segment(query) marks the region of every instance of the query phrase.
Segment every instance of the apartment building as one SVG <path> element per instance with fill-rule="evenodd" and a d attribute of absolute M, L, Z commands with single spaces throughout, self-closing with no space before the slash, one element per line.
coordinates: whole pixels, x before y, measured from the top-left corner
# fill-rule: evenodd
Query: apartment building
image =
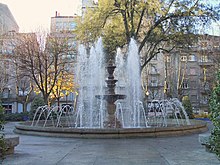
<path fill-rule="evenodd" d="M 18 40 L 24 36 L 31 35 L 35 35 L 32 33 L 17 33 L 13 31 L 14 32 L 10 32 L 3 34 L 5 35 L 1 35 L 0 42 L 0 60 L 1 66 L 0 64 L 1 69 L 0 74 L 0 97 L 4 108 L 6 113 L 13 113 L 27 111 L 30 109 L 30 103 L 34 96 L 33 90 L 32 92 L 30 84 L 30 80 L 26 75 L 25 77 L 26 73 L 23 73 L 18 67 L 16 61 L 16 55 L 14 51 L 14 49 L 16 45 Z"/>
<path fill-rule="evenodd" d="M 149 63 L 145 72 L 147 80 L 148 99 L 164 99 L 172 97 L 176 97 L 181 100 L 184 96 L 188 96 L 191 102 L 195 113 L 199 113 L 208 112 L 208 102 L 215 79 L 215 72 L 219 69 L 220 55 L 220 36 L 200 35 L 198 41 L 194 45 L 187 49 L 181 50 L 180 49 L 172 51 L 172 53 L 166 54 L 159 54 L 153 59 Z"/>
<path fill-rule="evenodd" d="M 7 5 L 0 3 L 0 97 L 1 101 L 6 113 L 10 113 L 21 112 L 23 108 L 21 103 L 19 103 L 20 98 L 18 98 L 17 91 L 19 91 L 20 90 L 15 87 L 17 87 L 15 78 L 16 72 L 15 74 L 16 71 L 13 60 L 13 55 L 14 41 L 17 36 L 19 31 L 19 27 L 15 19 Z"/>
<path fill-rule="evenodd" d="M 98 4 L 98 0 L 82 0 L 82 18 L 85 13 L 86 11 L 86 8 L 95 8 Z"/>
<path fill-rule="evenodd" d="M 76 16 L 61 16 L 56 10 L 55 17 L 51 17 L 50 34 L 51 36 L 59 38 L 64 38 L 68 39 L 68 41 L 69 45 L 75 47 L 75 51 L 70 53 L 68 56 L 72 56 L 69 58 L 75 58 L 77 50 L 77 42 L 75 38 L 75 36 L 73 32 L 75 30 L 76 26 L 76 19 L 80 16 L 74 15 Z"/>
<path fill-rule="evenodd" d="M 8 33 L 10 31 L 18 32 L 19 31 L 19 27 L 15 19 L 7 5 L 0 3 L 0 35 L 5 34 L 3 33 Z"/>
<path fill-rule="evenodd" d="M 165 98 L 164 93 L 164 86 L 165 74 L 164 55 L 161 53 L 159 53 L 153 58 L 145 68 L 143 71 L 142 76 L 143 85 L 145 89 L 145 92 L 148 98 L 146 99 L 151 100 L 160 100 Z"/>
<path fill-rule="evenodd" d="M 69 70 L 69 72 L 74 74 L 75 72 L 75 64 L 77 56 L 78 43 L 77 43 L 75 35 L 73 32 L 75 30 L 76 26 L 76 18 L 77 20 L 79 16 L 76 15 L 72 16 L 63 16 L 59 14 L 56 10 L 55 17 L 51 17 L 51 24 L 50 37 L 53 37 L 59 39 L 63 39 L 67 40 L 69 46 L 70 52 L 69 50 L 68 54 L 63 54 L 63 58 L 69 61 L 71 63 L 66 67 L 69 67 L 65 69 Z M 74 105 L 75 93 L 70 93 L 66 92 L 69 93 L 64 97 L 60 99 L 61 104 L 64 105 Z"/>

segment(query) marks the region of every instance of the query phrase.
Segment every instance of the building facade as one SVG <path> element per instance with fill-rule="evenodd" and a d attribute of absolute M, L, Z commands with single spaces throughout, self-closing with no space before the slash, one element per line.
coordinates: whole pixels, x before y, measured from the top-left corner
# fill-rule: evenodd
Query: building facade
<path fill-rule="evenodd" d="M 18 97 L 17 92 L 19 89 L 17 91 L 16 79 L 16 71 L 14 63 L 13 51 L 15 38 L 17 37 L 19 31 L 19 27 L 10 10 L 7 5 L 0 3 L 0 97 L 1 101 L 6 113 L 11 113 L 22 112 L 23 108 L 23 106 L 19 101 Z M 30 108 L 30 105 L 26 106 Z"/>
<path fill-rule="evenodd" d="M 17 23 L 7 5 L 0 3 L 0 35 L 5 34 L 3 33 L 8 33 L 10 31 L 19 32 L 19 27 Z"/>
<path fill-rule="evenodd" d="M 148 99 L 152 100 L 155 99 L 165 99 L 173 97 L 177 97 L 181 100 L 184 96 L 188 96 L 192 104 L 193 109 L 194 113 L 208 113 L 208 103 L 210 96 L 215 80 L 215 75 L 219 68 L 220 56 L 220 36 L 200 35 L 198 41 L 194 45 L 187 49 L 181 50 L 182 49 L 175 50 L 168 54 L 159 54 L 154 58 L 150 61 L 144 74 L 146 75 L 147 83 Z"/>
<path fill-rule="evenodd" d="M 26 73 L 22 73 L 22 72 L 18 67 L 16 61 L 16 53 L 15 55 L 14 49 L 20 37 L 21 38 L 27 35 L 34 35 L 31 33 L 23 33 L 9 32 L 2 35 L 1 34 L 0 45 L 0 61 L 1 65 L 0 78 L 0 97 L 4 108 L 6 113 L 15 113 L 20 112 L 29 111 L 30 107 L 30 103 L 33 98 L 33 91 L 31 91 L 31 90 L 30 83 L 31 85 L 30 79 L 26 76 Z"/>
<path fill-rule="evenodd" d="M 68 51 L 68 54 L 63 54 L 63 59 L 66 59 L 69 63 L 70 64 L 66 66 L 66 71 L 67 69 L 70 74 L 73 74 L 72 78 L 73 77 L 75 77 L 75 65 L 77 57 L 77 54 L 78 44 L 76 40 L 75 34 L 73 34 L 74 29 L 75 31 L 76 25 L 76 19 L 80 16 L 74 15 L 76 16 L 62 16 L 57 13 L 59 12 L 56 12 L 55 17 L 51 17 L 51 26 L 50 37 L 53 37 L 57 39 L 61 39 L 67 40 L 69 47 L 70 51 Z M 60 101 L 63 106 L 66 105 L 74 105 L 75 97 L 76 97 L 75 93 L 66 91 L 66 95 L 60 99 Z M 74 81 L 74 79 L 71 80 Z"/>
<path fill-rule="evenodd" d="M 56 33 L 69 32 L 73 31 L 76 27 L 76 20 L 77 16 L 61 16 L 56 10 L 55 17 L 51 17 L 51 21 L 50 30 L 51 33 Z"/>
<path fill-rule="evenodd" d="M 98 4 L 98 0 L 82 0 L 82 16 L 85 14 L 86 10 L 86 8 L 95 8 Z"/>

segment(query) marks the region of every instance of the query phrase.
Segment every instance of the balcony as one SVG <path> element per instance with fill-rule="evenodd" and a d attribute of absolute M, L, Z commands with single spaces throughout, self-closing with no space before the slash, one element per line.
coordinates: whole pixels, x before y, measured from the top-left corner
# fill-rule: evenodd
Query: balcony
<path fill-rule="evenodd" d="M 197 63 L 201 66 L 210 66 L 214 65 L 213 61 L 212 60 L 202 61 L 201 60 Z"/>
<path fill-rule="evenodd" d="M 149 75 L 159 75 L 161 74 L 157 71 L 151 71 L 150 70 Z"/>
<path fill-rule="evenodd" d="M 159 83 L 150 83 L 148 86 L 148 88 L 160 88 L 165 86 Z"/>
<path fill-rule="evenodd" d="M 16 101 L 16 94 L 8 93 L 2 92 L 4 93 L 0 93 L 0 98 L 2 102 L 2 103 L 6 103 Z"/>
<path fill-rule="evenodd" d="M 200 107 L 208 107 L 209 105 L 207 100 L 200 100 Z"/>
<path fill-rule="evenodd" d="M 211 81 L 215 78 L 214 77 L 208 74 L 205 76 L 206 77 L 206 81 L 210 82 Z M 200 77 L 199 77 L 202 82 L 204 81 L 204 75 L 205 74 L 201 74 Z M 204 85 L 203 86 L 204 88 Z"/>

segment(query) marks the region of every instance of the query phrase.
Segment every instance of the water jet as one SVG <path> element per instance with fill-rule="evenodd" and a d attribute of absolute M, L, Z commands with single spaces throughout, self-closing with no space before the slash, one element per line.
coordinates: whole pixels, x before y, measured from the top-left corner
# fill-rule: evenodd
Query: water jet
<path fill-rule="evenodd" d="M 79 95 L 76 109 L 70 106 L 59 107 L 55 106 L 50 107 L 46 106 L 39 107 L 36 111 L 33 121 L 23 123 L 16 125 L 15 132 L 26 134 L 50 136 L 67 137 L 98 138 L 113 138 L 136 137 L 149 137 L 172 136 L 176 136 L 194 133 L 198 133 L 206 131 L 207 127 L 205 122 L 189 120 L 184 108 L 178 99 L 160 100 L 152 100 L 145 109 L 143 105 L 142 98 L 140 71 L 140 61 L 136 42 L 131 38 L 126 60 L 117 53 L 115 62 L 111 59 L 105 67 L 104 56 L 102 45 L 102 41 L 101 37 L 90 51 L 90 55 L 86 54 L 86 50 L 82 44 L 79 48 L 79 55 L 77 63 L 77 82 L 80 86 L 79 91 Z M 107 69 L 107 78 L 105 81 L 106 73 Z"/>

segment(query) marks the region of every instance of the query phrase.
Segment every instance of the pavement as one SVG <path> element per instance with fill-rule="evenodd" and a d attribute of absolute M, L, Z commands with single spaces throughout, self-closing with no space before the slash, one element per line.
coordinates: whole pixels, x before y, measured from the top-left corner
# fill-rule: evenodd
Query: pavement
<path fill-rule="evenodd" d="M 205 147 L 199 143 L 199 134 L 175 137 L 151 138 L 141 138 L 119 139 L 91 139 L 69 138 L 43 137 L 41 136 L 19 135 L 19 145 L 15 147 L 15 153 L 12 155 L 8 155 L 2 162 L 3 165 L 220 165 L 220 163 L 215 154 L 206 151 Z M 15 123 L 11 122 L 5 125 L 5 132 L 8 134 L 14 134 L 13 131 Z M 210 133 L 207 132 L 203 134 Z"/>

